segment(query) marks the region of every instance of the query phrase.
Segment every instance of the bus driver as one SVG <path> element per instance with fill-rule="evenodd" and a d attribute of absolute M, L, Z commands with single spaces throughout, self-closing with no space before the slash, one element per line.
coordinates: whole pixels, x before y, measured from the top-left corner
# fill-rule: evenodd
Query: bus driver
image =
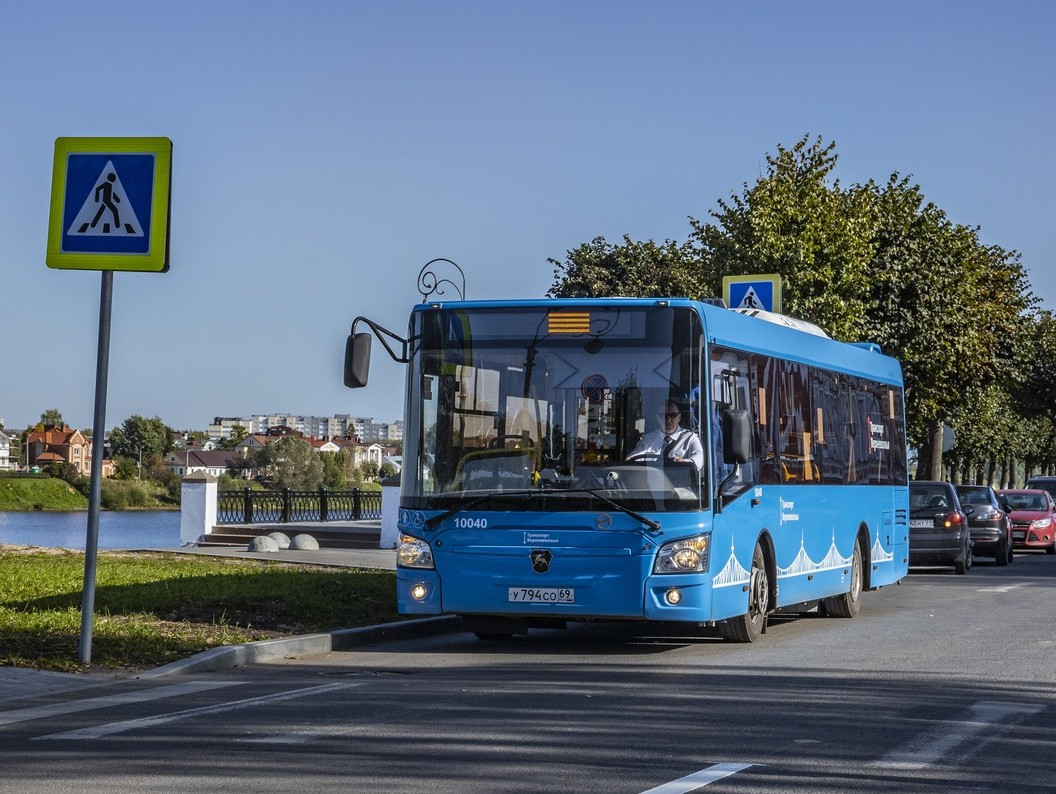
<path fill-rule="evenodd" d="M 702 470 L 704 463 L 704 453 L 698 435 L 687 429 L 680 427 L 681 411 L 677 403 L 668 399 L 658 414 L 659 429 L 646 434 L 628 456 L 628 460 L 650 455 L 677 462 L 692 462 L 698 472 Z"/>

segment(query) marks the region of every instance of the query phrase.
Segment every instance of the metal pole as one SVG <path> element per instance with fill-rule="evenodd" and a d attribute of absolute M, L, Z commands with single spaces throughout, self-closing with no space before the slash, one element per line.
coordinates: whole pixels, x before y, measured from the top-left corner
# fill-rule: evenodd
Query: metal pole
<path fill-rule="evenodd" d="M 105 428 L 105 419 L 113 280 L 113 270 L 103 270 L 102 274 L 93 433 L 92 468 L 90 475 L 89 509 L 85 549 L 85 563 L 79 660 L 83 665 L 91 662 L 91 651 L 97 559 L 99 512 L 100 508 Z"/>

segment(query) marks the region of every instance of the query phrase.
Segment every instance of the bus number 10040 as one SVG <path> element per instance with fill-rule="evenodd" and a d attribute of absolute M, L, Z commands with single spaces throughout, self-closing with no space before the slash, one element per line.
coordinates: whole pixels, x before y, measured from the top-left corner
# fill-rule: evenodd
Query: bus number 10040
<path fill-rule="evenodd" d="M 455 527 L 462 529 L 486 529 L 488 525 L 488 520 L 485 518 L 473 518 L 459 517 L 454 520 Z"/>

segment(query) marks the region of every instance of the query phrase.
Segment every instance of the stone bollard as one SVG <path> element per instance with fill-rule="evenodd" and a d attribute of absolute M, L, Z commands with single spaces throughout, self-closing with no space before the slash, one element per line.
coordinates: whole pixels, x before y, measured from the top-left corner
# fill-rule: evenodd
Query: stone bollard
<path fill-rule="evenodd" d="M 181 494 L 180 546 L 197 545 L 200 538 L 211 533 L 217 522 L 217 478 L 205 472 L 193 472 L 182 479 Z"/>

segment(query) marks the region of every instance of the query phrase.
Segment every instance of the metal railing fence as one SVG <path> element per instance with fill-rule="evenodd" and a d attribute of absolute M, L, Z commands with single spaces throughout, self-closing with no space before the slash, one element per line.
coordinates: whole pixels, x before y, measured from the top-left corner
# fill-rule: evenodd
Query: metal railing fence
<path fill-rule="evenodd" d="M 316 521 L 320 522 L 377 519 L 381 518 L 381 492 L 356 489 L 348 491 L 329 491 L 323 487 L 313 491 L 300 491 L 288 489 L 258 490 L 245 488 L 241 491 L 220 491 L 217 495 L 217 524 L 287 523 Z"/>

